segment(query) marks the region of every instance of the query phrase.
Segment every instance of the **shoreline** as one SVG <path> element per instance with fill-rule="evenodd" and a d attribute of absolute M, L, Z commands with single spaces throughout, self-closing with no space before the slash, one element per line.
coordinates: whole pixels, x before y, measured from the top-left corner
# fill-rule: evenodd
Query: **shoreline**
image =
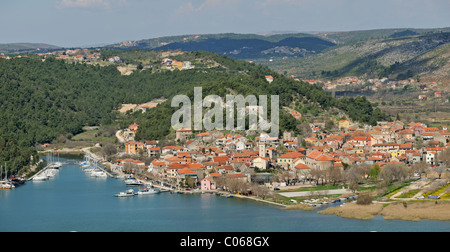
<path fill-rule="evenodd" d="M 450 201 L 442 200 L 437 201 L 433 200 L 425 200 L 421 201 L 407 201 L 406 208 L 403 201 L 389 202 L 374 202 L 369 205 L 358 205 L 354 202 L 350 202 L 336 207 L 331 206 L 317 212 L 318 214 L 333 215 L 345 218 L 363 220 L 369 220 L 381 215 L 387 220 L 397 220 L 414 221 L 427 220 L 450 221 Z M 222 192 L 227 195 L 242 199 L 252 200 L 258 202 L 282 208 L 283 210 L 292 211 L 296 210 L 307 211 L 317 210 L 319 208 L 298 204 L 292 205 L 279 203 L 254 197 L 240 195 L 227 192 Z M 96 156 L 87 147 L 80 149 L 70 149 L 48 150 L 42 151 L 39 153 L 56 153 L 70 155 L 77 155 L 90 154 Z M 183 191 L 184 194 L 191 194 L 212 193 L 209 191 Z M 141 178 L 145 184 L 149 182 Z M 177 192 L 177 190 L 170 189 L 169 191 Z M 168 189 L 158 185 L 153 186 Z M 220 192 L 216 190 L 215 193 Z"/>

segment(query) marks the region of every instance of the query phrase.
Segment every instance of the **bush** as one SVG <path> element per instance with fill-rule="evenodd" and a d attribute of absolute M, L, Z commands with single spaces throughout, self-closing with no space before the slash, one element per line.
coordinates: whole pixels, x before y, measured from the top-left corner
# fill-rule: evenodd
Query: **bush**
<path fill-rule="evenodd" d="M 373 200 L 373 196 L 367 193 L 363 194 L 360 194 L 357 199 L 356 203 L 359 205 L 369 205 L 371 204 Z"/>

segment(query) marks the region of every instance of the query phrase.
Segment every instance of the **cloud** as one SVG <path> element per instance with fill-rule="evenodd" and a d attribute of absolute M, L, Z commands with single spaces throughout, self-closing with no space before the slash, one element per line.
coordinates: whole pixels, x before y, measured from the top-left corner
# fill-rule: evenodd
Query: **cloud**
<path fill-rule="evenodd" d="M 95 7 L 106 8 L 110 8 L 112 4 L 118 4 L 122 6 L 127 5 L 129 5 L 128 4 L 127 0 L 62 0 L 57 4 L 57 8 L 62 8 L 60 9 L 67 8 L 88 8 Z"/>

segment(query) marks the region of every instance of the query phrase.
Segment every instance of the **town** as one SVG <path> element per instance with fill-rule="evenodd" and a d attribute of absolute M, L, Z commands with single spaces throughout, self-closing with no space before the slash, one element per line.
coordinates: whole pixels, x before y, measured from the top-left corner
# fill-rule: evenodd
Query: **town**
<path fill-rule="evenodd" d="M 349 120 L 340 120 L 332 130 L 324 130 L 326 124 L 317 122 L 310 124 L 312 136 L 304 138 L 285 131 L 281 137 L 271 137 L 265 133 L 258 134 L 241 132 L 217 131 L 196 132 L 190 129 L 177 130 L 174 144 L 164 145 L 157 140 L 135 141 L 134 137 L 140 126 L 135 123 L 118 132 L 123 142 L 124 151 L 111 158 L 111 170 L 120 173 L 131 174 L 145 180 L 152 180 L 179 190 L 196 190 L 200 192 L 214 191 L 219 189 L 240 195 L 256 195 L 264 198 L 272 191 L 294 185 L 307 185 L 334 184 L 338 182 L 348 182 L 347 187 L 352 187 L 347 174 L 350 166 L 364 167 L 362 177 L 370 175 L 373 169 L 381 170 L 396 167 L 409 167 L 408 173 L 398 176 L 411 177 L 421 177 L 429 171 L 445 174 L 445 166 L 438 165 L 445 159 L 440 158 L 450 145 L 449 140 L 450 134 L 445 127 L 431 127 L 419 122 L 403 123 L 399 121 L 389 122 L 379 122 L 377 126 L 366 126 L 362 128 Z M 292 117 L 300 118 L 299 113 L 291 112 Z"/>
<path fill-rule="evenodd" d="M 368 79 L 360 78 L 356 76 L 349 76 L 341 78 L 334 80 L 302 80 L 312 85 L 319 85 L 325 90 L 347 89 L 352 90 L 359 88 L 361 92 L 368 91 L 374 92 L 382 90 L 398 90 L 405 89 L 409 88 L 424 92 L 432 91 L 439 84 L 436 82 L 421 82 L 420 79 L 414 78 L 410 78 L 403 80 L 391 80 L 387 78 L 372 78 Z M 422 95 L 417 98 L 420 99 L 426 99 L 427 95 Z M 435 97 L 440 97 L 441 92 L 435 92 Z M 290 77 L 298 81 L 301 80 L 293 76 Z"/>

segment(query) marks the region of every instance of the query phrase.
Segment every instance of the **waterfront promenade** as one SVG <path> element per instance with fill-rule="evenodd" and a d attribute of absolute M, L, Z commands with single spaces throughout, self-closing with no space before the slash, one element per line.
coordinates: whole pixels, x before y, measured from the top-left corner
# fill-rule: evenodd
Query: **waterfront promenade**
<path fill-rule="evenodd" d="M 348 194 L 352 193 L 352 191 L 347 189 L 337 189 L 335 190 L 331 190 L 311 191 L 293 192 L 289 192 L 279 193 L 280 195 L 291 198 L 294 197 L 305 197 L 313 195 L 333 195 L 344 194 Z"/>

